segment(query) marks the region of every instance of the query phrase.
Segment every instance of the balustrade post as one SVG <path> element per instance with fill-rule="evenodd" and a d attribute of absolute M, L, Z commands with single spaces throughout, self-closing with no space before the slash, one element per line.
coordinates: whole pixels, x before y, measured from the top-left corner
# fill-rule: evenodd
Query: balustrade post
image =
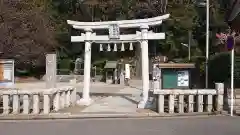
<path fill-rule="evenodd" d="M 4 94 L 3 97 L 3 114 L 9 114 L 9 101 L 10 95 L 8 94 Z"/>
<path fill-rule="evenodd" d="M 71 103 L 71 90 L 69 88 L 66 92 L 66 96 L 65 107 L 69 107 Z"/>
<path fill-rule="evenodd" d="M 23 114 L 29 114 L 29 105 L 30 107 L 29 102 L 29 95 L 28 94 L 24 94 L 23 97 Z"/>
<path fill-rule="evenodd" d="M 65 106 L 65 95 L 66 95 L 65 91 L 61 91 L 60 94 L 60 108 L 64 108 Z"/>
<path fill-rule="evenodd" d="M 158 113 L 164 113 L 164 95 L 159 94 L 158 97 Z"/>
<path fill-rule="evenodd" d="M 175 96 L 171 94 L 169 96 L 169 113 L 174 113 L 174 102 Z"/>
<path fill-rule="evenodd" d="M 203 103 L 204 105 L 203 100 L 203 95 L 197 95 L 197 98 L 198 102 L 197 100 L 198 105 L 196 106 L 198 107 L 197 110 L 199 112 L 203 112 Z"/>
<path fill-rule="evenodd" d="M 77 97 L 76 87 L 74 87 L 71 92 L 71 104 L 74 105 L 76 104 L 76 95 Z"/>
<path fill-rule="evenodd" d="M 20 106 L 19 95 L 16 93 L 14 93 L 13 96 L 13 114 L 18 114 L 20 110 Z"/>
<path fill-rule="evenodd" d="M 194 111 L 194 96 L 193 95 L 189 95 L 188 98 L 188 112 L 190 113 Z"/>
<path fill-rule="evenodd" d="M 215 86 L 217 93 L 217 103 L 216 101 L 217 105 L 217 111 L 223 111 L 223 107 L 224 99 L 223 101 L 224 91 L 224 84 L 222 83 L 216 83 Z"/>
<path fill-rule="evenodd" d="M 49 114 L 50 112 L 50 97 L 49 93 L 44 93 L 44 97 L 42 98 L 44 98 L 43 111 L 44 114 Z"/>
<path fill-rule="evenodd" d="M 54 95 L 54 100 L 53 98 L 54 102 L 53 100 L 54 104 L 54 110 L 57 111 L 60 109 L 60 94 L 58 90 Z"/>
<path fill-rule="evenodd" d="M 184 113 L 184 95 L 179 95 L 179 113 Z"/>
<path fill-rule="evenodd" d="M 208 112 L 212 112 L 213 106 L 213 101 L 212 103 L 213 95 L 207 95 L 207 110 Z"/>
<path fill-rule="evenodd" d="M 33 93 L 33 114 L 39 114 L 40 110 L 39 105 L 40 101 L 39 103 L 40 99 L 39 101 L 39 94 L 35 93 L 34 95 Z"/>

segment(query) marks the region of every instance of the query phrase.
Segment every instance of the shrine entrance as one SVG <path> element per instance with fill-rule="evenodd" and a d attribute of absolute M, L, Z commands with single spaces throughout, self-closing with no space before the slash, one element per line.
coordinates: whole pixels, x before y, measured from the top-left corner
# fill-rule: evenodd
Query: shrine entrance
<path fill-rule="evenodd" d="M 129 43 L 132 48 L 131 43 L 136 42 L 140 43 L 141 53 L 142 75 L 142 80 L 143 84 L 142 89 L 142 99 L 138 105 L 138 108 L 145 108 L 146 104 L 148 100 L 149 86 L 149 67 L 148 44 L 148 40 L 156 40 L 165 39 L 165 33 L 154 33 L 153 31 L 149 31 L 149 27 L 161 25 L 163 20 L 168 19 L 170 15 L 168 14 L 152 18 L 132 20 L 111 21 L 101 22 L 81 22 L 68 20 L 67 23 L 75 29 L 80 30 L 86 31 L 79 36 L 71 36 L 71 42 L 85 42 L 84 66 L 84 85 L 83 90 L 82 97 L 79 102 L 80 104 L 84 105 L 88 105 L 91 103 L 90 92 L 90 82 L 91 78 L 90 74 L 91 66 L 91 47 L 92 43 L 99 43 L 100 51 L 102 48 L 102 44 L 105 43 L 110 44 L 114 44 L 114 48 L 113 51 L 116 50 L 118 44 L 122 45 L 121 49 L 124 49 L 123 43 Z M 120 28 L 140 28 L 140 31 L 136 31 L 136 34 L 120 34 Z M 108 28 L 109 32 L 109 35 L 97 35 L 93 30 L 103 30 Z M 110 51 L 110 46 L 107 50 Z"/>

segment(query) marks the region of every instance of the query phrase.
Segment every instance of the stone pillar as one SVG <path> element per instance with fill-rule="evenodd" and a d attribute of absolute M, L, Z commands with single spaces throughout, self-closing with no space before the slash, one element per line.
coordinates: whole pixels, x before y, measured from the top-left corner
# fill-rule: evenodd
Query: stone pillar
<path fill-rule="evenodd" d="M 39 114 L 40 110 L 40 109 L 39 106 L 40 108 L 39 103 L 40 103 L 39 94 L 37 93 L 35 94 L 33 94 L 33 114 Z"/>
<path fill-rule="evenodd" d="M 71 99 L 71 104 L 73 107 L 76 103 L 76 100 L 77 96 L 76 98 L 77 94 L 76 89 L 77 85 L 76 87 L 77 82 L 75 78 L 74 81 L 71 81 L 71 85 L 73 86 L 72 90 L 70 92 L 71 96 L 70 101 Z"/>
<path fill-rule="evenodd" d="M 138 105 L 138 108 L 145 108 L 146 106 L 146 104 L 148 100 L 149 84 L 149 65 L 148 48 L 148 39 L 147 41 L 148 31 L 149 27 L 146 25 L 142 26 L 141 27 L 141 34 L 142 38 L 141 45 L 141 50 L 142 66 L 142 78 L 143 86 L 142 99 Z"/>
<path fill-rule="evenodd" d="M 48 94 L 44 94 L 43 98 L 44 96 L 44 100 L 43 103 L 44 101 L 43 106 L 43 114 L 49 114 L 50 112 L 50 95 Z"/>
<path fill-rule="evenodd" d="M 29 112 L 30 110 L 29 111 L 30 107 L 29 109 L 30 105 L 29 95 L 28 94 L 24 94 L 23 97 L 23 114 L 29 114 Z"/>
<path fill-rule="evenodd" d="M 3 97 L 3 114 L 9 114 L 9 97 L 11 97 L 7 94 L 4 94 Z"/>
<path fill-rule="evenodd" d="M 223 111 L 223 107 L 224 99 L 223 101 L 224 91 L 224 84 L 222 83 L 215 83 L 215 87 L 217 91 L 217 111 L 221 111 L 219 112 Z"/>
<path fill-rule="evenodd" d="M 86 28 L 85 31 L 86 32 L 85 35 L 86 36 L 85 43 L 85 47 L 84 64 L 84 85 L 82 94 L 82 98 L 79 100 L 78 104 L 85 105 L 90 105 L 91 101 L 90 96 L 90 89 L 91 75 L 90 77 L 91 69 L 91 44 L 90 37 L 91 39 L 92 30 L 90 28 Z"/>
<path fill-rule="evenodd" d="M 120 75 L 120 84 L 123 85 L 125 84 L 125 81 L 124 72 L 125 71 L 121 70 Z"/>
<path fill-rule="evenodd" d="M 54 110 L 57 111 L 60 109 L 60 93 L 58 92 L 56 92 L 54 96 L 54 100 L 53 98 L 54 102 Z"/>
<path fill-rule="evenodd" d="M 56 80 L 57 82 L 56 75 L 56 62 L 57 64 L 56 58 L 56 54 L 47 54 L 46 57 L 46 88 L 52 88 L 56 87 Z"/>
<path fill-rule="evenodd" d="M 18 94 L 14 93 L 13 98 L 13 112 L 12 110 L 13 114 L 18 114 L 20 110 L 19 96 Z"/>
<path fill-rule="evenodd" d="M 76 95 L 77 97 L 76 88 L 74 88 L 71 92 L 71 104 L 73 107 L 76 103 L 76 97 L 77 99 Z"/>
<path fill-rule="evenodd" d="M 68 90 L 66 93 L 66 97 L 65 106 L 68 107 L 70 106 L 71 102 L 71 90 Z"/>
<path fill-rule="evenodd" d="M 66 92 L 65 91 L 61 91 L 60 96 L 60 107 L 61 109 L 65 107 L 65 100 Z"/>

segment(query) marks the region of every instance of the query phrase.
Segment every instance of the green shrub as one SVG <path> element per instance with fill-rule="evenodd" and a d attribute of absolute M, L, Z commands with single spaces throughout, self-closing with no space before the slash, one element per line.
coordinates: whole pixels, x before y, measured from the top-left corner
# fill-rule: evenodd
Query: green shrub
<path fill-rule="evenodd" d="M 230 68 L 231 64 L 230 61 L 230 57 L 229 53 L 227 53 L 223 52 L 225 53 L 220 53 L 210 57 L 209 62 L 209 83 L 213 84 L 212 85 L 216 82 L 227 82 L 229 80 L 230 76 Z"/>
<path fill-rule="evenodd" d="M 224 53 L 220 53 L 211 57 L 209 61 L 209 84 L 211 83 L 212 85 L 217 82 L 223 82 L 227 85 L 229 82 L 231 75 L 231 57 L 230 53 L 226 52 Z M 235 87 L 239 87 L 240 85 L 240 58 L 239 56 L 235 56 L 234 62 L 235 60 L 234 67 L 234 81 Z"/>
<path fill-rule="evenodd" d="M 70 74 L 71 70 L 71 68 L 72 60 L 70 59 L 60 59 L 58 62 L 58 74 L 62 75 L 66 75 Z"/>

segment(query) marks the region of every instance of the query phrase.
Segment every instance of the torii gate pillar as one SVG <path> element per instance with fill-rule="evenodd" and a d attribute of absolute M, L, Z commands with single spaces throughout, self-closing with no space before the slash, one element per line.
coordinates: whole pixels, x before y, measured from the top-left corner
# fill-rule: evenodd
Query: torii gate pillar
<path fill-rule="evenodd" d="M 142 68 L 142 80 L 143 86 L 142 99 L 138 105 L 138 108 L 145 108 L 146 105 L 148 100 L 149 86 L 149 66 L 148 49 L 148 41 L 147 36 L 148 38 L 148 31 L 149 27 L 148 25 L 144 25 L 140 27 L 141 31 L 142 41 L 140 41 L 141 45 L 141 56 L 142 62 L 141 60 Z"/>
<path fill-rule="evenodd" d="M 86 37 L 85 35 L 85 45 L 84 62 L 84 84 L 82 93 L 82 97 L 78 102 L 78 104 L 89 105 L 90 105 L 92 100 L 91 101 L 90 94 L 90 87 L 91 75 L 90 77 L 91 71 L 91 44 L 92 44 L 90 40 L 92 32 L 92 29 L 91 28 L 88 28 L 84 29 Z"/>

